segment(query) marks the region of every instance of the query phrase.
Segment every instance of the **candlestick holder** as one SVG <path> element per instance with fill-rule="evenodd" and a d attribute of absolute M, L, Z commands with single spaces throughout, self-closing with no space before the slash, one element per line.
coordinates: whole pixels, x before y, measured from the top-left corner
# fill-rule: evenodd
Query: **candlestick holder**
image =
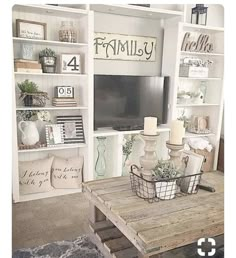
<path fill-rule="evenodd" d="M 181 169 L 183 164 L 181 159 L 181 155 L 184 149 L 184 144 L 176 145 L 178 144 L 171 144 L 168 140 L 166 143 L 166 147 L 170 150 L 169 153 L 170 159 L 173 163 L 175 165 L 176 169 L 180 170 Z"/>
<path fill-rule="evenodd" d="M 142 167 L 141 173 L 144 179 L 150 181 L 152 181 L 152 171 L 155 167 L 157 165 L 158 161 L 156 153 L 157 143 L 157 138 L 160 134 L 152 135 L 145 135 L 142 133 L 140 133 L 141 137 L 145 142 L 144 151 L 145 152 L 143 156 L 141 156 L 139 160 Z M 147 197 L 151 198 L 150 196 L 156 197 L 155 196 L 155 189 L 153 183 L 146 183 L 143 187 L 143 191 L 141 191 L 143 196 L 143 197 Z"/>

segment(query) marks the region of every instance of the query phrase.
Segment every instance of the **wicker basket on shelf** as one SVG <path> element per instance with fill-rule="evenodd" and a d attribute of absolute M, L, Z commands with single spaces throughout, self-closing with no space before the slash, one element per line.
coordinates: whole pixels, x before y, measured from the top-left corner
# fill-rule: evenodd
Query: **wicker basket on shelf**
<path fill-rule="evenodd" d="M 46 104 L 46 100 L 48 99 L 49 101 L 48 93 L 46 92 L 38 92 L 32 93 L 22 92 L 20 96 L 20 98 L 22 98 L 24 102 L 25 106 L 29 106 L 44 107 Z"/>

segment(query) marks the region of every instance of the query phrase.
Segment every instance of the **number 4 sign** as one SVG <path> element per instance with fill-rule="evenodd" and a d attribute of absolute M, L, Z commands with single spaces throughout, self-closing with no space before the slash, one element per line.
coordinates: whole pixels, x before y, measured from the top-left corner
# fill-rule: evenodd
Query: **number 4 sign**
<path fill-rule="evenodd" d="M 61 54 L 61 73 L 81 73 L 80 62 L 80 55 L 78 54 Z"/>

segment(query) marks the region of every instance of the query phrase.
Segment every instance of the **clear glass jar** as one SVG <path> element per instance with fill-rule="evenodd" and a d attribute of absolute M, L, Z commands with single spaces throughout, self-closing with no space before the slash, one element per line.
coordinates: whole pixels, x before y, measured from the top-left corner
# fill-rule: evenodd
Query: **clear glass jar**
<path fill-rule="evenodd" d="M 63 42 L 67 42 L 76 43 L 77 41 L 77 34 L 72 21 L 63 21 L 62 20 L 61 25 L 59 32 L 59 41 Z"/>

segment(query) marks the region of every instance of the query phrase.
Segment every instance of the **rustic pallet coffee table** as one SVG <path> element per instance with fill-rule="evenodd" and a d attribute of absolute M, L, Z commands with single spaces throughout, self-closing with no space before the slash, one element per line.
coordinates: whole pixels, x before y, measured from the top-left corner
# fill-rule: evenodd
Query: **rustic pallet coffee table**
<path fill-rule="evenodd" d="M 129 177 L 118 177 L 84 183 L 83 188 L 86 195 L 90 202 L 90 219 L 91 238 L 106 257 L 121 258 L 146 257 L 157 257 L 162 253 L 175 248 L 195 242 L 202 237 L 211 237 L 223 234 L 224 230 L 224 210 L 223 175 L 219 172 L 213 172 L 203 174 L 203 179 L 212 184 L 217 192 L 213 193 L 201 190 L 196 194 L 186 196 L 170 200 L 156 202 L 151 204 L 139 198 L 131 190 Z"/>

